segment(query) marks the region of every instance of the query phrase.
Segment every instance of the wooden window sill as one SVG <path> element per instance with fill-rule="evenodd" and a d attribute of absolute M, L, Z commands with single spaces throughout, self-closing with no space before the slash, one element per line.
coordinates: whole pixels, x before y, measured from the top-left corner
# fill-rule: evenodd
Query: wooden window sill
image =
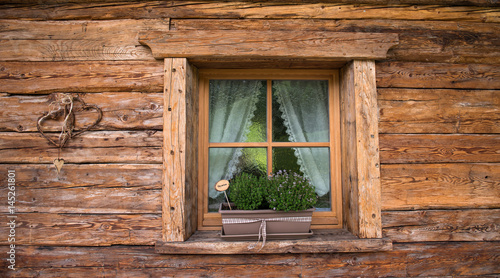
<path fill-rule="evenodd" d="M 260 249 L 261 242 L 253 249 L 248 248 L 255 241 L 225 241 L 220 238 L 220 231 L 197 231 L 187 240 L 183 242 L 169 242 L 159 241 L 156 245 L 156 252 L 164 254 L 269 254 L 292 253 L 324 253 L 347 252 L 370 252 L 387 251 L 392 250 L 392 241 L 387 238 L 381 238 L 361 239 L 353 235 L 345 229 L 334 229 L 330 230 L 314 230 L 314 235 L 306 239 L 296 240 L 267 240 L 264 248 Z"/>

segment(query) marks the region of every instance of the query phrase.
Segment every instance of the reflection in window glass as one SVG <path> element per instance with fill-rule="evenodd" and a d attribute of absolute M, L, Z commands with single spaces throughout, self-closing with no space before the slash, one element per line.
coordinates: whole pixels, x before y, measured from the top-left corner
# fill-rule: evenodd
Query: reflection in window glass
<path fill-rule="evenodd" d="M 209 212 L 218 212 L 219 204 L 226 201 L 224 195 L 214 189 L 214 186 L 216 182 L 222 179 L 229 180 L 238 174 L 243 172 L 252 174 L 258 176 L 262 176 L 266 175 L 267 169 L 267 153 L 265 148 L 209 148 L 209 196 Z M 229 163 L 224 162 L 229 160 Z"/>
<path fill-rule="evenodd" d="M 273 148 L 273 172 L 276 172 L 280 170 L 288 170 L 296 172 L 309 178 L 312 183 L 315 187 L 318 195 L 318 202 L 316 205 L 317 210 L 320 211 L 331 210 L 330 194 L 330 177 L 329 148 Z"/>
<path fill-rule="evenodd" d="M 210 80 L 209 85 L 209 141 L 214 143 L 231 142 L 261 142 L 266 141 L 266 81 L 258 80 Z"/>
<path fill-rule="evenodd" d="M 272 133 L 274 142 L 329 142 L 328 89 L 328 81 L 324 80 L 279 80 L 273 82 L 273 102 L 272 111 L 273 131 Z"/>

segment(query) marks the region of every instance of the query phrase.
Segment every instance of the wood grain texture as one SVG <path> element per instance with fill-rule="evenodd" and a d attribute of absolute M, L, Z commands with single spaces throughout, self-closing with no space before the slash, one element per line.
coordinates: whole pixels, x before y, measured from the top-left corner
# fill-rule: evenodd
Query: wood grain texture
<path fill-rule="evenodd" d="M 143 20 L 139 21 L 133 20 L 93 21 L 40 21 L 0 20 L 0 60 L 9 61 L 80 61 L 103 60 L 154 60 L 149 49 L 139 44 L 137 36 L 139 32 L 151 29 L 158 30 L 169 30 L 169 20 L 158 20 Z"/>
<path fill-rule="evenodd" d="M 53 164 L 0 164 L 0 172 L 6 172 L 10 169 L 16 171 L 16 186 L 19 190 L 30 189 L 59 189 L 63 190 L 67 188 L 87 188 L 91 189 L 104 188 L 129 188 L 127 189 L 137 188 L 140 190 L 156 190 L 161 188 L 161 178 L 162 166 L 158 164 L 65 164 L 60 174 L 57 175 Z M 0 183 L 7 184 L 9 178 L 5 175 L 0 177 Z"/>
<path fill-rule="evenodd" d="M 78 94 L 80 98 L 90 105 L 96 105 L 103 111 L 103 117 L 99 124 L 92 130 L 161 130 L 163 123 L 163 94 L 157 93 L 123 92 L 124 93 L 106 92 L 105 93 L 87 94 Z M 55 100 L 53 96 L 47 95 L 12 95 L 0 93 L 0 106 L 7 108 L 0 110 L 0 131 L 37 132 L 36 124 L 39 117 L 49 112 L 50 108 L 50 103 Z M 76 120 L 74 129 L 78 130 L 91 124 L 96 119 L 97 115 L 95 112 L 80 111 L 75 113 Z M 56 132 L 61 130 L 61 123 L 54 121 L 48 120 L 43 123 L 43 130 L 46 131 Z"/>
<path fill-rule="evenodd" d="M 499 5 L 493 0 L 463 0 L 459 1 L 453 0 L 401 0 L 397 3 L 406 4 L 418 4 L 425 5 L 423 4 L 436 5 L 465 6 L 488 6 L 495 7 Z M 334 2 L 340 3 L 363 4 L 386 4 L 386 1 L 382 0 L 339 0 Z M 8 2 L 12 4 L 23 4 L 26 6 L 36 6 L 40 4 L 37 0 L 9 0 Z M 115 3 L 117 0 L 73 0 L 72 3 Z M 316 1 L 310 0 L 289 0 L 288 3 L 313 3 Z M 44 3 L 47 4 L 61 4 L 60 0 L 45 0 Z M 119 2 L 133 2 L 137 0 L 123 0 Z M 269 1 L 270 2 L 275 2 L 279 3 L 279 0 Z"/>
<path fill-rule="evenodd" d="M 382 210 L 389 210 L 439 209 L 466 208 L 500 208 L 500 163 L 476 163 L 472 164 L 466 163 L 452 164 L 402 164 L 382 165 L 381 172 L 382 196 Z"/>
<path fill-rule="evenodd" d="M 380 159 L 381 163 L 451 163 L 459 162 L 466 163 L 475 162 L 479 163 L 483 162 L 496 163 L 500 162 L 500 136 L 487 134 L 470 134 L 466 135 L 454 134 L 406 134 L 402 135 L 398 134 L 380 134 Z"/>
<path fill-rule="evenodd" d="M 442 21 L 424 21 L 420 22 L 403 20 L 369 20 L 365 19 L 345 20 L 298 19 L 293 21 L 283 20 L 261 20 L 175 19 L 170 24 L 168 19 L 123 19 L 115 20 L 36 21 L 16 20 L 0 20 L 0 58 L 5 61 L 67 61 L 112 60 L 153 60 L 151 52 L 148 48 L 138 43 L 138 33 L 147 31 L 156 32 L 167 32 L 171 29 L 180 31 L 205 30 L 234 32 L 236 28 L 243 33 L 251 32 L 255 30 L 281 32 L 286 31 L 321 32 L 325 33 L 336 32 L 385 33 L 389 35 L 399 35 L 399 44 L 392 47 L 388 54 L 389 60 L 431 62 L 499 64 L 500 56 L 496 50 L 500 44 L 498 36 L 498 27 L 494 24 L 471 22 L 464 26 L 457 27 L 456 22 Z"/>
<path fill-rule="evenodd" d="M 396 242 L 418 242 L 447 241 L 499 241 L 500 237 L 500 209 L 474 209 L 472 210 L 429 210 L 407 211 L 389 211 L 383 212 L 383 234 Z"/>
<path fill-rule="evenodd" d="M 399 88 L 458 89 L 487 89 L 495 90 L 500 87 L 500 70 L 497 65 L 477 64 L 464 64 L 427 63 L 407 62 L 381 62 L 377 64 L 377 87 L 382 88 L 388 87 L 395 88 Z"/>
<path fill-rule="evenodd" d="M 104 92 L 108 91 L 143 92 L 161 92 L 163 84 L 163 76 L 162 63 L 158 61 L 83 61 L 81 62 L 2 62 L 0 66 L 0 92 L 15 94 L 45 94 L 55 92 Z"/>
<path fill-rule="evenodd" d="M 220 20 L 214 19 L 171 19 L 171 26 L 172 30 L 236 30 L 263 30 L 268 31 L 291 30 L 314 31 L 346 32 L 385 33 L 399 34 L 399 43 L 390 49 L 387 55 L 389 60 L 415 62 L 422 62 L 496 64 L 500 63 L 500 57 L 497 50 L 500 43 L 498 37 L 499 29 L 497 24 L 469 22 L 465 25 L 459 25 L 454 21 L 422 21 L 385 19 L 370 20 L 366 19 L 332 20 L 310 19 L 282 20 L 272 20 L 264 19 L 260 20 L 242 19 L 233 20 L 229 19 Z"/>
<path fill-rule="evenodd" d="M 100 188 L 76 187 L 74 188 L 47 188 L 37 189 L 27 188 L 17 188 L 18 195 L 16 199 L 16 212 L 21 213 L 39 212 L 42 213 L 81 213 L 104 214 L 130 214 L 161 213 L 161 188 L 155 190 L 147 189 L 143 189 L 139 187 L 131 188 Z M 7 188 L 1 188 L 0 193 L 7 195 Z"/>
<path fill-rule="evenodd" d="M 193 18 L 270 19 L 355 19 L 361 18 L 380 19 L 425 20 L 435 20 L 442 21 L 459 20 L 469 22 L 499 22 L 499 12 L 498 8 L 438 5 L 422 5 L 402 4 L 387 5 L 387 1 L 382 3 L 385 5 L 373 5 L 361 3 L 351 4 L 327 3 L 301 3 L 265 2 L 212 2 L 186 1 L 178 2 L 149 1 L 143 2 L 116 3 L 104 5 L 97 3 L 84 3 L 74 4 L 70 3 L 47 6 L 48 5 L 23 6 L 25 5 L 11 6 L 0 10 L 0 18 L 13 19 L 19 18 L 51 20 L 102 19 L 107 20 L 112 19 L 135 18 Z"/>
<path fill-rule="evenodd" d="M 163 132 L 149 131 L 97 131 L 93 132 L 86 132 L 68 142 L 61 152 L 61 158 L 65 158 L 65 163 L 161 163 L 162 159 L 161 150 L 161 141 L 163 136 Z M 47 140 L 37 133 L 17 133 L 5 132 L 0 134 L 0 155 L 2 163 L 52 163 L 54 159 L 58 157 L 58 148 L 49 144 Z M 57 138 L 58 134 L 48 135 Z"/>
<path fill-rule="evenodd" d="M 172 57 L 197 58 L 201 57 L 237 59 L 254 58 L 280 58 L 284 59 L 295 58 L 308 59 L 306 58 L 319 59 L 317 58 L 344 60 L 355 59 L 382 59 L 386 57 L 387 50 L 398 43 L 397 34 L 340 33 L 312 31 L 267 31 L 261 30 L 257 31 L 249 30 L 242 31 L 236 30 L 194 30 L 164 32 L 156 31 L 141 34 L 140 42 L 149 46 L 152 50 L 154 57 L 158 59 Z"/>
<path fill-rule="evenodd" d="M 414 243 L 394 244 L 393 251 L 370 253 L 282 254 L 205 256 L 156 254 L 153 246 L 70 247 L 46 246 L 19 246 L 16 252 L 22 260 L 23 267 L 7 274 L 11 276 L 32 276 L 40 275 L 44 277 L 79 276 L 95 275 L 100 276 L 163 276 L 167 273 L 173 276 L 229 276 L 250 277 L 258 273 L 260 277 L 318 277 L 381 276 L 404 277 L 425 276 L 430 277 L 447 275 L 493 277 L 499 271 L 498 258 L 499 242 L 437 242 L 435 243 Z M 0 252 L 4 253 L 8 250 L 6 246 L 0 246 Z M 7 260 L 2 260 L 0 266 L 7 267 Z"/>
<path fill-rule="evenodd" d="M 345 230 L 339 229 L 334 230 L 317 230 L 315 235 L 307 239 L 299 240 L 285 240 L 267 241 L 262 250 L 259 243 L 256 248 L 248 248 L 254 243 L 249 241 L 225 241 L 220 238 L 220 232 L 212 231 L 199 231 L 192 236 L 187 241 L 181 242 L 158 242 L 155 248 L 158 253 L 173 254 L 263 254 L 290 253 L 316 253 L 349 252 L 365 252 L 388 251 L 392 249 L 392 243 L 390 240 L 381 238 L 370 239 L 360 239 Z"/>
<path fill-rule="evenodd" d="M 161 214 L 91 214 L 69 213 L 65 214 L 49 213 L 18 213 L 16 220 L 16 245 L 38 245 L 71 246 L 107 246 L 116 244 L 131 245 L 150 245 L 159 240 L 161 233 Z M 1 225 L 0 232 L 3 234 L 9 234 L 8 225 Z M 0 218 L 3 222 L 8 223 L 6 214 L 1 214 Z M 4 240 L 1 244 L 8 244 Z"/>
<path fill-rule="evenodd" d="M 164 129 L 165 135 L 163 139 L 163 161 L 162 204 L 162 233 L 164 241 L 183 241 L 187 238 L 185 235 L 185 217 L 186 213 L 184 204 L 185 200 L 185 175 L 186 125 L 186 68 L 187 60 L 182 58 L 167 58 L 164 63 Z"/>
<path fill-rule="evenodd" d="M 341 109 L 342 159 L 343 163 L 342 172 L 345 224 L 350 231 L 361 238 L 381 238 L 381 213 L 379 157 L 378 119 L 376 95 L 375 74 L 375 65 L 373 61 L 355 61 L 344 67 L 341 71 Z"/>
<path fill-rule="evenodd" d="M 380 117 L 379 127 L 380 133 L 495 133 L 500 133 L 500 90 L 463 90 L 441 89 L 400 89 L 384 88 L 378 90 L 378 101 Z"/>

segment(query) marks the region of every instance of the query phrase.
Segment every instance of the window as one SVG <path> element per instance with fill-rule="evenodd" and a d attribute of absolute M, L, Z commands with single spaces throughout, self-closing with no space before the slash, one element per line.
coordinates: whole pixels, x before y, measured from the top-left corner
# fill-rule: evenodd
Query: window
<path fill-rule="evenodd" d="M 155 58 L 164 60 L 164 140 L 163 149 L 164 171 L 162 185 L 162 231 L 163 241 L 157 244 L 157 251 L 162 253 L 195 254 L 220 254 L 227 252 L 234 254 L 249 252 L 245 243 L 232 243 L 231 248 L 214 240 L 214 235 L 201 235 L 198 231 L 198 218 L 203 217 L 197 209 L 199 174 L 198 136 L 200 115 L 198 109 L 198 68 L 219 68 L 224 65 L 252 68 L 256 65 L 309 68 L 313 65 L 329 68 L 339 68 L 339 86 L 341 153 L 342 229 L 336 229 L 308 242 L 288 242 L 290 249 L 285 249 L 281 244 L 265 245 L 268 253 L 292 252 L 342 252 L 388 250 L 392 248 L 390 240 L 382 238 L 378 141 L 378 111 L 376 97 L 375 60 L 386 59 L 388 49 L 398 43 L 398 35 L 386 33 L 360 33 L 317 31 L 302 32 L 297 37 L 297 30 L 284 31 L 240 30 L 220 30 L 212 30 L 149 31 L 139 34 L 139 42 L 150 47 Z M 344 232 L 351 235 L 348 239 L 340 235 Z"/>
<path fill-rule="evenodd" d="M 225 196 L 214 189 L 215 183 L 222 179 L 230 179 L 242 171 L 262 176 L 280 170 L 290 170 L 301 174 L 309 178 L 315 187 L 319 198 L 313 218 L 312 228 L 339 228 L 342 222 L 342 211 L 340 167 L 340 130 L 338 70 L 200 70 L 199 76 L 200 110 L 199 137 L 198 230 L 220 229 L 221 221 L 217 211 L 220 203 L 225 202 Z"/>

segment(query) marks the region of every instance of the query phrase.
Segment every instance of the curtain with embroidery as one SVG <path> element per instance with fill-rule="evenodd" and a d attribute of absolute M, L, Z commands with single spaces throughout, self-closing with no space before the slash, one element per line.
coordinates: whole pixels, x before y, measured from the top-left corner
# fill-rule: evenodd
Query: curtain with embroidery
<path fill-rule="evenodd" d="M 209 84 L 209 142 L 214 143 L 241 142 L 245 142 L 256 108 L 259 92 L 262 86 L 262 81 L 256 80 L 211 80 Z M 209 154 L 209 197 L 214 198 L 221 194 L 215 190 L 214 186 L 216 182 L 222 179 L 231 179 L 237 170 L 236 166 L 240 157 L 242 152 L 242 148 L 211 148 Z"/>
<path fill-rule="evenodd" d="M 328 142 L 329 138 L 328 95 L 328 82 L 319 80 L 282 80 L 273 82 L 273 92 L 278 101 L 288 136 L 291 142 Z M 301 170 L 310 180 L 315 187 L 317 195 L 322 196 L 330 191 L 330 182 L 329 153 L 328 148 L 302 148 L 293 148 Z"/>

